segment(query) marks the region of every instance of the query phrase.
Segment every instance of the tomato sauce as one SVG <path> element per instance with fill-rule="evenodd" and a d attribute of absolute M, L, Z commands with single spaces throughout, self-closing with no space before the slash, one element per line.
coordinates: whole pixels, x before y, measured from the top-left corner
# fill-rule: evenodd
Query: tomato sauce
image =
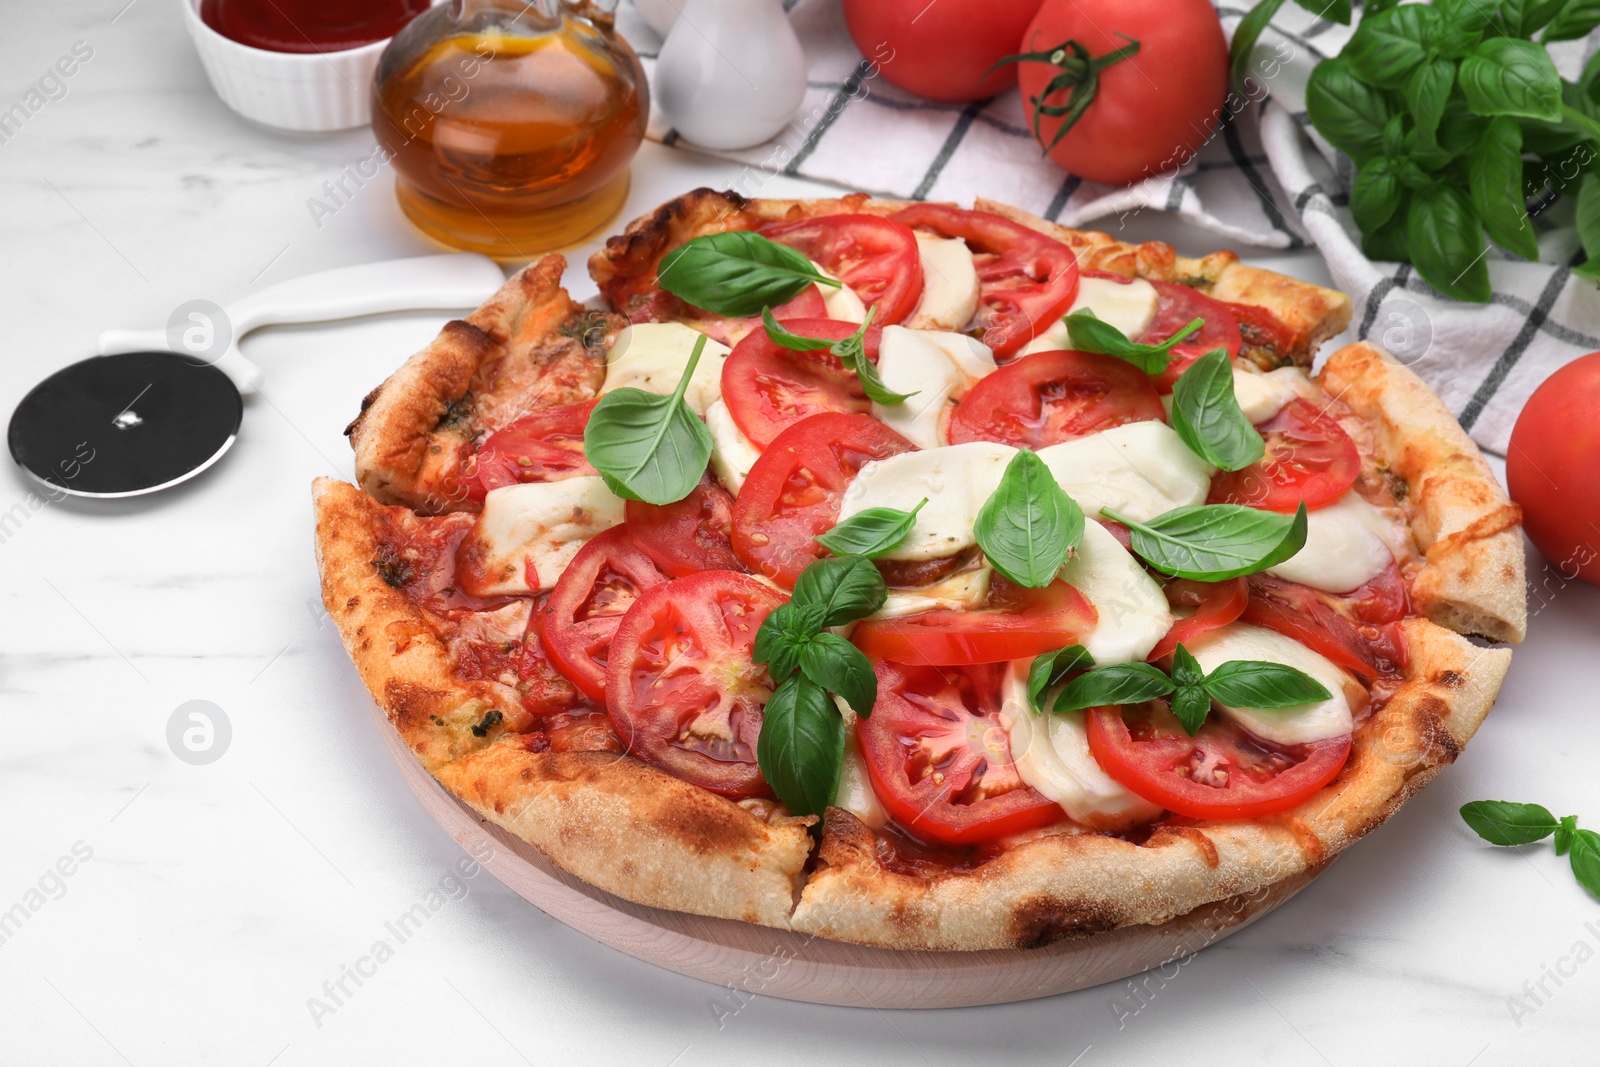
<path fill-rule="evenodd" d="M 222 35 L 249 47 L 284 53 L 317 53 L 349 50 L 390 38 L 416 16 L 430 7 L 430 0 L 203 0 L 200 10 L 202 21 Z"/>

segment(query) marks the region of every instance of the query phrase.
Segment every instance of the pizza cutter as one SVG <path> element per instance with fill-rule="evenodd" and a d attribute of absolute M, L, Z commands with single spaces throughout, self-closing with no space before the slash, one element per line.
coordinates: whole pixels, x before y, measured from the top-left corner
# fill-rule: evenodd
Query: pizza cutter
<path fill-rule="evenodd" d="M 504 283 L 503 271 L 488 257 L 462 252 L 364 264 L 300 277 L 261 290 L 223 307 L 198 299 L 178 307 L 162 330 L 109 330 L 99 336 L 99 355 L 61 369 L 37 385 L 20 401 L 9 424 L 8 443 L 14 460 L 51 493 L 116 499 L 152 492 L 181 483 L 214 465 L 233 444 L 242 421 L 244 397 L 257 391 L 262 371 L 239 352 L 238 339 L 261 326 L 326 321 L 394 311 L 477 307 Z"/>

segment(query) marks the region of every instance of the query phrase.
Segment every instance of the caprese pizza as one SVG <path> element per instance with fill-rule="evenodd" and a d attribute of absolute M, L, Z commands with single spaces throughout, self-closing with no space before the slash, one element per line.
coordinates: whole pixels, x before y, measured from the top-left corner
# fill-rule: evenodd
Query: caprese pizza
<path fill-rule="evenodd" d="M 1492 704 L 1511 653 L 1465 639 L 1518 642 L 1526 626 L 1519 516 L 1447 409 L 1409 371 L 1366 343 L 1343 347 L 1308 375 L 1317 347 L 1350 319 L 1343 295 L 1239 263 L 1230 252 L 1190 260 L 1159 244 L 1128 245 L 980 201 L 975 208 L 872 200 L 758 201 L 700 189 L 633 223 L 589 262 L 604 309 L 575 304 L 560 287 L 560 256 L 530 266 L 376 389 L 351 428 L 359 485 L 317 482 L 317 539 L 325 601 L 365 682 L 424 766 L 463 801 L 588 882 L 639 903 L 905 949 L 1020 947 L 1174 916 L 1315 869 L 1376 825 L 1458 754 Z"/>

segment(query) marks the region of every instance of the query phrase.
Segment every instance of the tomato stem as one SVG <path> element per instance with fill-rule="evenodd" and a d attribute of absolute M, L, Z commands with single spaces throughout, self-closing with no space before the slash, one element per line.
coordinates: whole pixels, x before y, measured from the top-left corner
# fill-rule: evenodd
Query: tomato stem
<path fill-rule="evenodd" d="M 1101 56 L 1095 57 L 1078 41 L 1070 39 L 1050 49 L 1016 54 L 1004 57 L 991 66 L 985 76 L 1007 63 L 1042 62 L 1057 68 L 1062 72 L 1051 79 L 1042 92 L 1029 99 L 1034 106 L 1033 133 L 1047 155 L 1082 117 L 1098 94 L 1100 72 L 1137 53 L 1141 42 L 1118 32 L 1128 44 Z M 1041 117 L 1063 118 L 1050 142 L 1046 145 L 1041 128 Z M 1065 103 L 1046 105 L 1045 100 L 1063 90 L 1069 94 Z"/>

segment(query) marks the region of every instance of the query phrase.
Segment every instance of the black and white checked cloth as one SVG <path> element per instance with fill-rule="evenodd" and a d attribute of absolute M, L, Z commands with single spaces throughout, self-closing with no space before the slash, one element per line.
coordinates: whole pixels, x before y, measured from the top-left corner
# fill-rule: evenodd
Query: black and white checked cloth
<path fill-rule="evenodd" d="M 1578 254 L 1575 235 L 1554 225 L 1571 219 L 1571 200 L 1548 206 L 1538 217 L 1542 263 L 1530 263 L 1490 250 L 1493 301 L 1485 307 L 1440 298 L 1408 265 L 1372 262 L 1361 255 L 1345 204 L 1354 166 L 1311 133 L 1303 109 L 1304 83 L 1315 63 L 1338 52 L 1352 32 L 1287 4 L 1257 45 L 1254 61 L 1269 97 L 1233 101 L 1233 110 L 1195 159 L 1180 171 L 1124 188 L 1081 181 L 1041 159 L 1015 90 L 973 105 L 935 103 L 905 93 L 877 76 L 848 36 L 838 0 L 783 0 L 807 56 L 808 86 L 804 102 L 790 125 L 772 141 L 751 149 L 715 153 L 748 164 L 738 191 L 758 197 L 769 173 L 813 178 L 881 195 L 966 202 L 983 195 L 1075 227 L 1145 208 L 1165 209 L 1220 235 L 1220 243 L 1286 250 L 1316 246 L 1337 282 L 1355 301 L 1354 321 L 1344 340 L 1367 338 L 1400 356 L 1439 393 L 1482 447 L 1503 455 L 1516 417 L 1530 392 L 1564 362 L 1600 347 L 1600 296 L 1594 283 L 1573 276 L 1567 266 Z M 660 40 L 626 1 L 618 13 L 618 28 L 636 47 L 651 76 Z M 1552 47 L 1562 73 L 1571 78 L 1600 43 L 1595 37 Z M 1217 7 L 1229 32 L 1250 6 L 1246 0 L 1223 0 Z M 679 139 L 655 114 L 649 136 L 670 145 Z"/>

